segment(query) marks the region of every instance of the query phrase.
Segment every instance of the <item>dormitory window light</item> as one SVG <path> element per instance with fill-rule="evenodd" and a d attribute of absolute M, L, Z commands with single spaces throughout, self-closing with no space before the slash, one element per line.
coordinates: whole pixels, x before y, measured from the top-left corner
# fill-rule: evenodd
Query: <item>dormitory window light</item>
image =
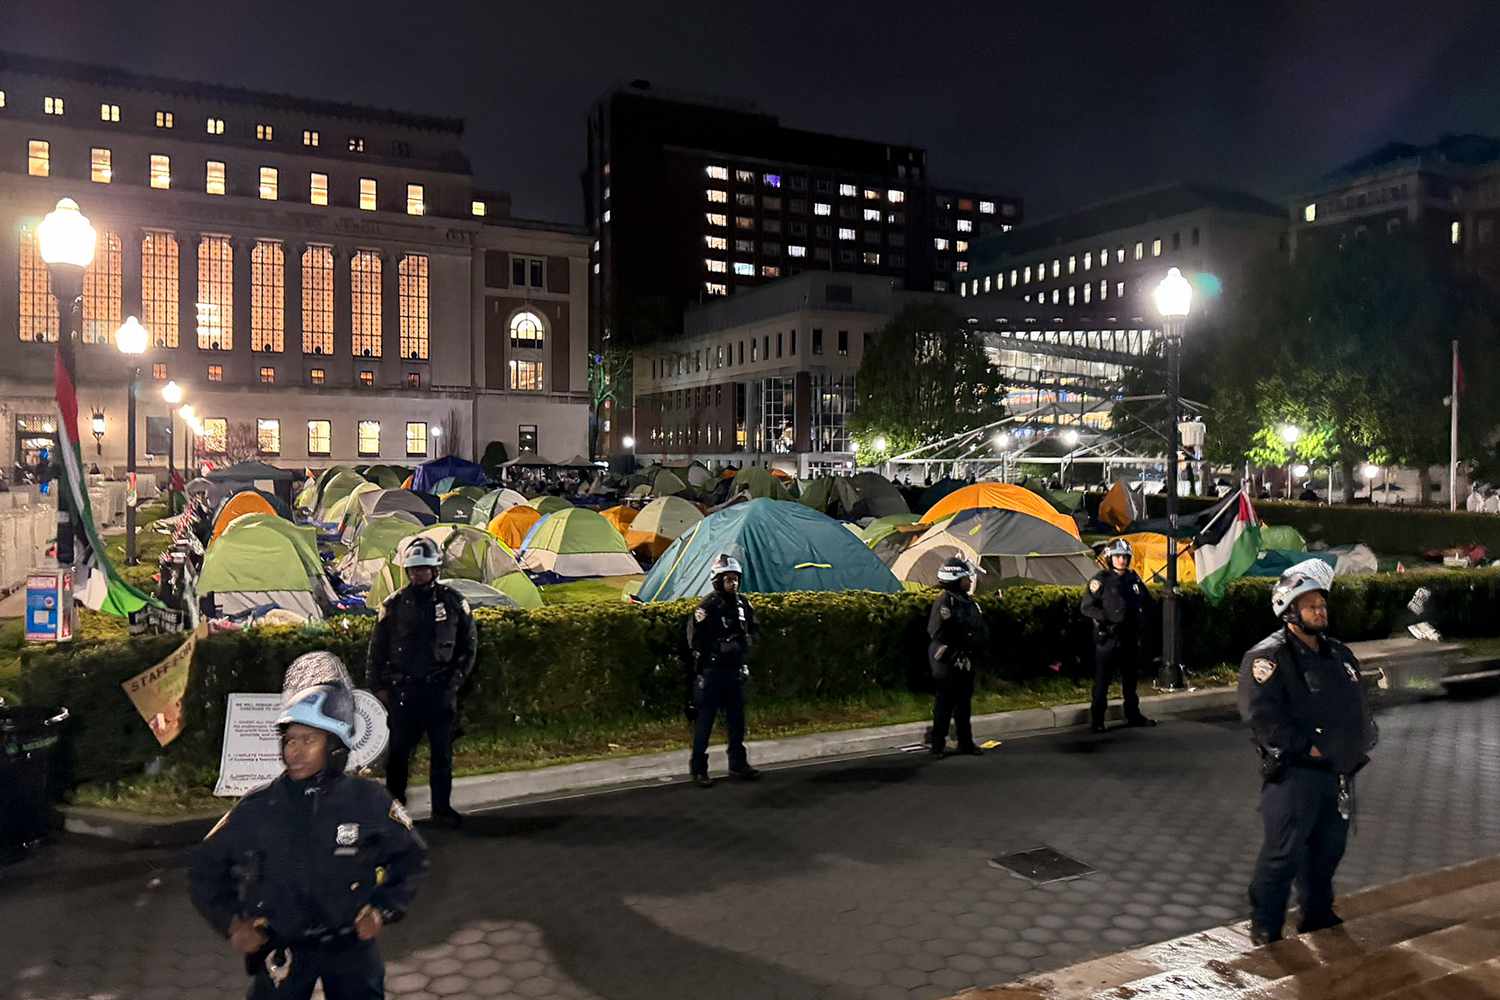
<path fill-rule="evenodd" d="M 116 104 L 100 103 L 100 121 L 108 123 L 119 123 L 120 119 L 120 107 Z"/>
<path fill-rule="evenodd" d="M 62 116 L 64 113 L 64 102 L 61 97 L 47 96 L 44 99 L 44 114 L 49 115 Z"/>
<path fill-rule="evenodd" d="M 214 117 L 209 117 L 206 121 L 206 133 L 212 135 L 222 135 L 224 130 L 224 123 L 222 119 Z"/>
<path fill-rule="evenodd" d="M 303 130 L 302 137 L 303 146 L 314 147 L 320 146 L 320 136 L 318 131 L 314 130 Z"/>
<path fill-rule="evenodd" d="M 260 141 L 273 141 L 273 125 L 262 123 L 257 123 L 256 128 L 256 138 Z"/>
<path fill-rule="evenodd" d="M 172 112 L 159 110 L 155 112 L 155 127 L 160 128 L 170 129 L 174 127 L 174 117 Z"/>

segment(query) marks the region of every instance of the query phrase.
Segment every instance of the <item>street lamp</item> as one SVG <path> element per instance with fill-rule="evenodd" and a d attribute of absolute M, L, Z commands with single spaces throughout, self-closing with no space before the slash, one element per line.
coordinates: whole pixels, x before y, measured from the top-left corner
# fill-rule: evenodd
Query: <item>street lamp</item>
<path fill-rule="evenodd" d="M 1290 500 L 1292 496 L 1292 481 L 1293 477 L 1292 458 L 1292 448 L 1302 435 L 1301 428 L 1291 424 L 1287 424 L 1279 427 L 1279 435 L 1288 448 L 1288 456 L 1287 496 Z"/>
<path fill-rule="evenodd" d="M 884 453 L 888 444 L 887 439 L 883 436 L 877 436 L 872 443 L 877 453 Z"/>
<path fill-rule="evenodd" d="M 75 201 L 63 197 L 37 227 L 38 252 L 48 268 L 50 280 L 58 301 L 60 314 L 66 318 L 58 340 L 57 354 L 59 365 L 76 392 L 74 340 L 81 322 L 83 272 L 92 263 L 96 246 L 96 233 Z M 71 567 L 74 560 L 74 527 L 68 488 L 58 489 L 58 518 L 56 548 L 56 559 L 59 567 Z M 76 425 L 76 403 L 74 413 L 63 413 L 64 425 Z"/>
<path fill-rule="evenodd" d="M 1070 428 L 1062 432 L 1061 436 L 1061 440 L 1064 445 L 1070 449 L 1076 447 L 1080 438 L 1078 431 Z"/>
<path fill-rule="evenodd" d="M 168 490 L 169 514 L 176 514 L 176 495 L 174 490 L 176 474 L 175 465 L 175 410 L 183 397 L 183 391 L 175 381 L 168 381 L 161 390 L 162 399 L 168 404 L 168 469 L 169 475 Z"/>
<path fill-rule="evenodd" d="M 91 431 L 96 440 L 96 455 L 102 458 L 102 439 L 105 433 L 106 427 L 105 415 L 102 409 L 95 407 L 91 417 Z"/>
<path fill-rule="evenodd" d="M 1167 366 L 1168 438 L 1167 484 L 1166 489 L 1168 555 L 1166 567 L 1166 590 L 1163 603 L 1163 627 L 1162 660 L 1157 683 L 1159 688 L 1170 691 L 1185 686 L 1178 661 L 1177 583 L 1178 475 L 1181 341 L 1192 302 L 1192 286 L 1174 266 L 1154 290 L 1154 301 L 1161 320 Z"/>
<path fill-rule="evenodd" d="M 629 450 L 634 448 L 636 443 L 634 437 L 630 435 L 625 435 L 622 439 L 622 445 L 625 449 Z"/>
<path fill-rule="evenodd" d="M 146 351 L 150 340 L 149 331 L 132 315 L 117 329 L 115 339 L 118 350 L 127 357 L 130 367 L 127 407 L 127 473 L 126 518 L 126 565 L 137 565 L 136 532 L 136 509 L 138 498 L 136 450 L 137 446 L 137 401 L 141 371 L 139 359 Z"/>

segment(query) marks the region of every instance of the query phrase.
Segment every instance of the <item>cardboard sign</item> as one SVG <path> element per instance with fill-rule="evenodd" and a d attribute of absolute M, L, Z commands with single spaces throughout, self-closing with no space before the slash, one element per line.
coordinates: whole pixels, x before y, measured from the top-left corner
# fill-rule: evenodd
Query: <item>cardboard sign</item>
<path fill-rule="evenodd" d="M 191 662 L 196 642 L 196 635 L 189 635 L 185 642 L 156 665 L 124 682 L 122 687 L 161 745 L 165 747 L 182 732 L 182 704 L 189 678 Z"/>
<path fill-rule="evenodd" d="M 284 700 L 281 694 L 230 694 L 227 708 L 219 778 L 214 792 L 216 796 L 239 797 L 278 778 L 284 768 L 276 722 L 283 710 Z M 356 771 L 371 764 L 384 752 L 389 736 L 386 711 L 375 696 L 368 691 L 356 690 L 354 745 L 350 752 L 349 771 Z"/>

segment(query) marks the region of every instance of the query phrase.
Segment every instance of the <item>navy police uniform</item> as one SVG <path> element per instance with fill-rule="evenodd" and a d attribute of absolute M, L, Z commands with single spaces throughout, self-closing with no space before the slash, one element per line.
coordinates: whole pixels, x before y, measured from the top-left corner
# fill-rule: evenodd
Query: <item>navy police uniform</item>
<path fill-rule="evenodd" d="M 1121 680 L 1124 714 L 1128 723 L 1141 724 L 1145 721 L 1140 710 L 1137 688 L 1138 671 L 1144 659 L 1143 646 L 1151 597 L 1146 586 L 1132 568 L 1120 573 L 1106 568 L 1091 578 L 1082 597 L 1081 612 L 1093 622 L 1095 675 L 1091 703 L 1091 723 L 1096 730 L 1104 725 L 1111 679 L 1117 671 Z"/>
<path fill-rule="evenodd" d="M 956 590 L 944 589 L 933 602 L 928 621 L 929 644 L 928 659 L 936 687 L 931 743 L 934 753 L 944 750 L 950 722 L 954 724 L 958 747 L 961 753 L 973 753 L 975 749 L 970 722 L 975 666 L 988 646 L 989 633 L 983 614 L 971 596 Z"/>
<path fill-rule="evenodd" d="M 1333 876 L 1344 853 L 1353 803 L 1353 777 L 1368 761 L 1368 754 L 1379 738 L 1361 683 L 1358 660 L 1346 645 L 1321 635 L 1313 649 L 1282 627 L 1244 655 L 1238 681 L 1240 713 L 1250 722 L 1262 762 L 1261 805 L 1264 839 L 1249 892 L 1253 926 L 1270 940 L 1280 938 L 1292 882 L 1297 881 L 1301 914 L 1299 932 L 1335 925 Z"/>
<path fill-rule="evenodd" d="M 388 692 L 390 743 L 386 766 L 387 788 L 394 797 L 405 802 L 411 755 L 425 734 L 430 742 L 432 810 L 435 816 L 451 811 L 452 749 L 458 697 L 474 665 L 477 648 L 477 630 L 467 602 L 456 590 L 438 582 L 426 587 L 408 585 L 383 601 L 368 651 L 367 688 L 376 694 Z"/>
<path fill-rule="evenodd" d="M 691 657 L 689 710 L 694 726 L 690 771 L 695 778 L 708 775 L 707 750 L 714 722 L 720 710 L 724 711 L 728 740 L 727 752 L 730 772 L 744 772 L 750 769 L 744 743 L 745 725 L 743 681 L 749 650 L 757 631 L 755 615 L 747 599 L 738 593 L 725 593 L 717 589 L 705 596 L 688 620 L 686 630 Z"/>
<path fill-rule="evenodd" d="M 314 778 L 299 782 L 285 775 L 244 797 L 193 852 L 188 873 L 193 905 L 217 932 L 227 937 L 233 917 L 254 921 L 269 940 L 265 950 L 246 957 L 246 968 L 253 978 L 247 996 L 254 1000 L 307 1000 L 321 979 L 327 1000 L 377 1000 L 384 997 L 384 968 L 374 941 L 359 941 L 353 927 L 363 907 L 372 906 L 388 924 L 404 917 L 426 868 L 426 846 L 399 803 L 376 783 L 327 770 Z"/>

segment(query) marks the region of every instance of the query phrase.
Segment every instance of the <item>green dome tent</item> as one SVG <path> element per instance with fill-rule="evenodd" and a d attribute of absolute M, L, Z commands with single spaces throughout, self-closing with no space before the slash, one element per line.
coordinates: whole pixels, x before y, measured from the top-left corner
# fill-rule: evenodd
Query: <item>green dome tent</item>
<path fill-rule="evenodd" d="M 655 474 L 650 483 L 651 495 L 657 497 L 675 496 L 684 492 L 688 489 L 687 483 L 672 470 L 665 468 Z"/>
<path fill-rule="evenodd" d="M 200 595 L 212 595 L 221 614 L 236 615 L 258 609 L 280 608 L 308 619 L 322 618 L 322 609 L 336 597 L 325 579 L 317 551 L 316 530 L 309 526 L 297 526 L 277 516 L 257 513 L 239 516 L 206 548 L 202 571 L 196 583 Z"/>
<path fill-rule="evenodd" d="M 470 523 L 476 526 L 486 527 L 492 519 L 516 504 L 526 504 L 526 498 L 516 490 L 503 488 L 488 493 L 476 500 L 471 511 Z"/>
<path fill-rule="evenodd" d="M 339 522 L 348 506 L 345 502 L 357 487 L 368 482 L 352 471 L 338 473 L 327 481 L 321 488 L 318 503 L 314 510 L 313 517 L 318 522 L 327 524 Z"/>
<path fill-rule="evenodd" d="M 837 521 L 799 504 L 782 504 L 763 498 L 737 504 L 711 515 L 675 541 L 649 573 L 638 592 L 639 600 L 651 602 L 706 595 L 710 589 L 709 570 L 716 557 L 727 552 L 743 565 L 742 590 L 752 593 L 863 590 L 892 593 L 901 591 L 901 585 L 861 541 Z"/>
<path fill-rule="evenodd" d="M 459 491 L 453 491 L 442 498 L 439 514 L 439 522 L 444 523 L 470 525 L 475 500 Z"/>
<path fill-rule="evenodd" d="M 910 513 L 900 514 L 899 513 L 877 518 L 864 527 L 861 532 L 861 537 L 867 546 L 872 548 L 885 537 L 902 526 L 918 523 L 919 519 L 918 515 Z"/>
<path fill-rule="evenodd" d="M 568 578 L 634 575 L 640 572 L 640 566 L 628 551 L 625 539 L 600 513 L 584 508 L 567 508 L 548 515 L 532 529 L 520 554 L 522 568 L 532 572 L 545 572 Z"/>
<path fill-rule="evenodd" d="M 440 577 L 474 580 L 496 588 L 510 597 L 522 608 L 536 608 L 542 605 L 541 593 L 520 569 L 515 554 L 487 532 L 469 525 L 439 524 L 419 532 L 408 533 L 387 556 L 385 563 L 373 577 L 367 601 L 368 607 L 375 608 L 406 582 L 405 574 L 399 565 L 399 558 L 409 540 L 418 535 L 432 539 L 439 547 L 442 559 L 438 573 Z"/>
<path fill-rule="evenodd" d="M 1002 584 L 1023 581 L 1077 586 L 1087 582 L 1099 569 L 1091 550 L 1077 538 L 1048 521 L 1022 511 L 994 508 L 967 509 L 933 525 L 897 557 L 890 570 L 905 583 L 935 587 L 939 567 L 953 556 L 962 556 L 982 569 L 978 582 L 979 589 L 998 589 Z"/>
<path fill-rule="evenodd" d="M 345 583 L 357 587 L 369 587 L 400 544 L 424 528 L 409 512 L 400 511 L 395 513 L 374 515 L 365 519 L 359 532 L 346 554 L 335 564 L 334 569 Z"/>
<path fill-rule="evenodd" d="M 572 508 L 573 504 L 560 496 L 544 495 L 528 500 L 527 504 L 535 509 L 543 516 Z"/>
<path fill-rule="evenodd" d="M 344 500 L 339 502 L 343 507 L 338 523 L 338 539 L 344 544 L 351 544 L 358 533 L 361 526 L 368 515 L 368 508 L 360 499 L 365 496 L 378 495 L 383 492 L 379 486 L 369 482 L 362 482 L 355 487 Z"/>
<path fill-rule="evenodd" d="M 409 473 L 401 467 L 390 465 L 373 465 L 364 474 L 365 478 L 382 489 L 399 489 Z"/>
<path fill-rule="evenodd" d="M 788 499 L 786 491 L 779 481 L 766 469 L 758 467 L 747 467 L 737 471 L 733 481 L 732 493 L 737 494 L 744 490 L 748 490 L 752 499 L 768 498 L 778 500 Z"/>

